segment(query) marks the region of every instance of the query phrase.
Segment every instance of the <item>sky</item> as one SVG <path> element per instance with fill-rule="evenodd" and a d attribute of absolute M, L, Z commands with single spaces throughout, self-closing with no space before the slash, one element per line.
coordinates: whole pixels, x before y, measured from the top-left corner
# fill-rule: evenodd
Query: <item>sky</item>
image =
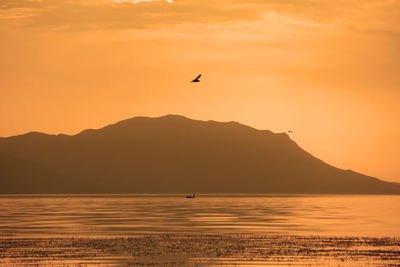
<path fill-rule="evenodd" d="M 137 116 L 160 116 L 168 114 L 178 114 L 194 119 L 224 121 L 235 121 L 260 129 L 268 129 L 274 132 L 294 131 L 291 136 L 302 148 L 331 165 L 392 181 L 400 182 L 400 53 L 400 0 L 286 0 L 170 0 L 166 1 L 116 0 L 0 0 L 0 136 L 5 137 L 36 131 L 52 134 L 75 134 L 87 128 L 98 128 L 125 119 Z M 203 76 L 200 83 L 190 83 L 200 72 Z"/>

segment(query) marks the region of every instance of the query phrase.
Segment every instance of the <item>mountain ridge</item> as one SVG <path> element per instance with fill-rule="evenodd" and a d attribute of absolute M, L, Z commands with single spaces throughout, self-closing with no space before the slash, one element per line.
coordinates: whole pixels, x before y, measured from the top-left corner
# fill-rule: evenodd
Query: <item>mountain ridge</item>
<path fill-rule="evenodd" d="M 342 170 L 326 163 L 304 150 L 285 133 L 274 133 L 268 130 L 260 130 L 235 122 L 223 122 L 192 120 L 180 115 L 166 115 L 157 118 L 135 117 L 117 122 L 98 129 L 86 129 L 74 135 L 52 135 L 36 132 L 10 137 L 0 138 L 0 193 L 38 192 L 43 193 L 183 193 L 188 192 L 211 193 L 343 193 L 400 194 L 400 184 L 387 182 L 349 170 Z"/>

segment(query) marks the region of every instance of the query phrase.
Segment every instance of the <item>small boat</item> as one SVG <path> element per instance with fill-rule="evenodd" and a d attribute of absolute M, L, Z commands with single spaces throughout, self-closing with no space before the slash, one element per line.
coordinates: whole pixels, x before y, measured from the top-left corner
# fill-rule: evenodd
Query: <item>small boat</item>
<path fill-rule="evenodd" d="M 187 195 L 186 198 L 195 198 L 195 193 L 191 194 L 193 195 Z"/>

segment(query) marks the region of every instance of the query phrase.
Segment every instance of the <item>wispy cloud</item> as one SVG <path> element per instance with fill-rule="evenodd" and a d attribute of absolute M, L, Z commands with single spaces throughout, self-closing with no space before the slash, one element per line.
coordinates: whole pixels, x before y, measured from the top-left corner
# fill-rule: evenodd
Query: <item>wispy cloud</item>
<path fill-rule="evenodd" d="M 39 10 L 29 8 L 25 8 L 19 7 L 21 8 L 14 8 L 4 9 L 0 9 L 0 19 L 5 20 L 11 20 L 28 18 L 37 15 L 38 11 Z"/>
<path fill-rule="evenodd" d="M 61 0 L 57 1 L 51 0 L 3 0 L 0 4 L 0 19 L 4 20 L 29 19 L 28 23 L 32 26 L 66 30 L 91 30 L 124 29 L 130 28 L 135 29 L 171 27 L 181 24 L 218 24 L 237 23 L 268 18 L 268 16 L 275 16 L 282 19 L 284 23 L 291 21 L 293 26 L 298 26 L 297 21 L 303 25 L 325 25 L 342 27 L 352 31 L 358 31 L 366 33 L 400 33 L 400 2 L 395 0 L 373 0 L 369 1 L 345 0 L 332 1 L 308 0 L 289 0 L 285 1 L 273 0 L 138 0 Z"/>

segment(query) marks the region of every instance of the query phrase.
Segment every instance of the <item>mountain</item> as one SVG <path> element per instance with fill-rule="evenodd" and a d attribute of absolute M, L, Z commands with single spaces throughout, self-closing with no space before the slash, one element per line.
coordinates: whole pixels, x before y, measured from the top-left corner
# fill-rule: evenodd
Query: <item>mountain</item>
<path fill-rule="evenodd" d="M 198 121 L 175 115 L 169 115 L 157 118 L 137 117 L 95 130 L 86 130 L 74 136 L 64 135 L 50 135 L 34 132 L 22 135 L 0 139 L 0 193 L 183 193 L 187 192 L 210 193 L 347 193 L 400 194 L 400 184 L 383 181 L 348 170 L 342 170 L 329 165 L 316 158 L 302 149 L 284 133 L 273 133 L 267 130 L 259 130 L 234 122 Z"/>

